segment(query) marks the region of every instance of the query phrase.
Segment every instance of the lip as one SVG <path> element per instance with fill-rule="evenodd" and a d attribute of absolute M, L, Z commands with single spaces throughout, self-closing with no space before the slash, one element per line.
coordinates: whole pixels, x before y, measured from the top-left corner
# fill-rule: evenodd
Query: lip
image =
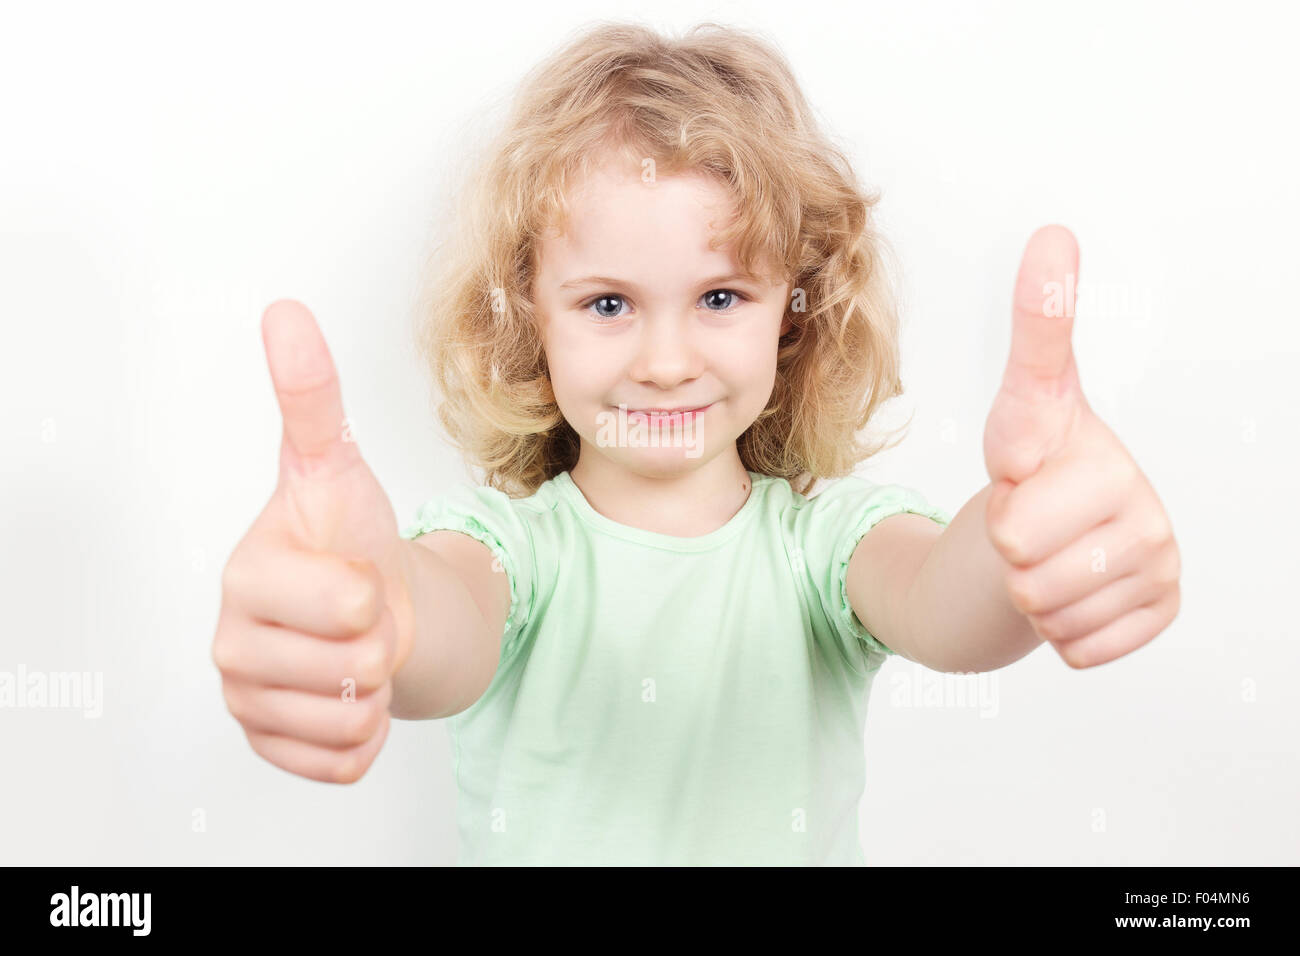
<path fill-rule="evenodd" d="M 647 428 L 694 428 L 705 412 L 716 405 L 714 402 L 692 408 L 682 408 L 678 411 L 643 411 L 638 408 L 628 408 L 627 415 L 628 421 L 633 421 Z"/>
<path fill-rule="evenodd" d="M 662 416 L 681 414 L 693 412 L 701 412 L 712 406 L 713 402 L 707 405 L 701 406 L 688 406 L 672 408 L 658 408 L 650 409 L 628 408 L 626 413 L 631 414 Z"/>

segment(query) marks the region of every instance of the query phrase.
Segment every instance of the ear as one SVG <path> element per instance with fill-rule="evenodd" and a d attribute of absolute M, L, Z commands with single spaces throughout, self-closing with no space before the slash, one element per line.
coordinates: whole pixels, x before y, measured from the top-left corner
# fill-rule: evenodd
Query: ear
<path fill-rule="evenodd" d="M 786 307 L 783 316 L 779 337 L 783 337 L 796 328 L 790 313 L 792 292 L 795 286 L 793 278 L 786 278 L 784 288 L 784 296 Z"/>

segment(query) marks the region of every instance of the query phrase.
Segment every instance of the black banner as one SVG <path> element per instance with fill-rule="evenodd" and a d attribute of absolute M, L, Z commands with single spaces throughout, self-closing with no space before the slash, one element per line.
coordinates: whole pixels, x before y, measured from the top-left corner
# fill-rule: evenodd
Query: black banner
<path fill-rule="evenodd" d="M 1225 945 L 1292 935 L 1295 868 L 868 868 L 797 874 L 787 888 L 782 877 L 763 868 L 729 869 L 725 877 L 678 868 L 666 882 L 662 874 L 604 876 L 575 869 L 540 880 L 533 873 L 500 874 L 468 868 L 182 868 L 6 867 L 7 889 L 0 898 L 5 943 L 36 937 L 43 943 L 70 934 L 86 945 L 110 941 L 146 945 L 148 940 L 339 942 L 380 940 L 405 929 L 432 931 L 441 925 L 461 933 L 476 925 L 495 935 L 504 926 L 536 929 L 591 918 L 624 922 L 634 936 L 690 923 L 693 939 L 709 924 L 730 935 L 768 934 L 776 925 L 820 936 L 830 920 L 863 919 L 838 928 L 860 927 L 867 947 L 887 928 L 891 948 L 925 948 L 940 941 L 988 944 L 1000 939 L 1063 942 L 1130 937 L 1179 946 L 1198 938 Z M 485 923 L 472 920 L 479 908 L 491 916 Z M 443 938 L 431 932 L 427 942 L 435 947 Z"/>

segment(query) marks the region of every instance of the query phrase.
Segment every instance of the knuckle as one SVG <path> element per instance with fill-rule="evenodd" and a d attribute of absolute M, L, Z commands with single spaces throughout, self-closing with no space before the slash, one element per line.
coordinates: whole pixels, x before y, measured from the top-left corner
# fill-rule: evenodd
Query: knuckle
<path fill-rule="evenodd" d="M 340 590 L 334 597 L 334 611 L 336 619 L 348 630 L 355 633 L 361 633 L 373 626 L 380 612 L 380 601 L 378 589 L 372 581 L 367 580 Z"/>
<path fill-rule="evenodd" d="M 993 524 L 990 528 L 990 537 L 994 544 L 1003 556 L 1010 562 L 1014 564 L 1022 563 L 1025 558 L 1026 550 L 1022 535 L 1007 522 L 1001 521 Z"/>
<path fill-rule="evenodd" d="M 238 550 L 227 562 L 223 569 L 221 577 L 221 590 L 223 601 L 228 604 L 236 602 L 243 590 L 243 577 L 242 564 Z"/>
<path fill-rule="evenodd" d="M 272 760 L 265 745 L 265 735 L 248 727 L 243 727 L 243 731 L 246 739 L 251 749 L 259 756 L 279 766 L 279 764 Z"/>
<path fill-rule="evenodd" d="M 1156 577 L 1157 583 L 1163 586 L 1176 586 L 1181 576 L 1181 560 L 1176 548 L 1171 548 L 1160 564 Z"/>
<path fill-rule="evenodd" d="M 336 760 L 332 770 L 332 777 L 335 783 L 348 784 L 354 783 L 362 777 L 368 768 L 367 764 L 363 756 L 359 754 L 349 754 Z"/>
<path fill-rule="evenodd" d="M 1171 560 L 1173 581 L 1176 585 L 1181 579 L 1182 565 L 1180 550 L 1175 542 L 1171 540 L 1171 548 L 1172 558 Z"/>
<path fill-rule="evenodd" d="M 247 703 L 244 695 L 233 682 L 223 681 L 223 698 L 230 713 L 242 724 L 246 722 L 247 713 Z"/>
<path fill-rule="evenodd" d="M 1063 650 L 1060 655 L 1067 665 L 1071 668 L 1077 670 L 1083 670 L 1090 666 L 1077 649 L 1072 648 L 1068 650 Z"/>
<path fill-rule="evenodd" d="M 228 638 L 223 638 L 223 633 L 219 631 L 212 642 L 210 656 L 212 661 L 219 671 L 224 674 L 232 670 L 235 660 L 235 652 Z"/>
<path fill-rule="evenodd" d="M 1162 520 L 1155 520 L 1144 525 L 1138 536 L 1139 546 L 1149 550 L 1156 549 L 1165 543 L 1169 536 L 1169 529 L 1167 523 Z"/>
<path fill-rule="evenodd" d="M 1010 530 L 1009 523 L 1004 519 L 999 518 L 989 522 L 988 527 L 988 534 L 991 541 L 1000 549 L 1004 547 L 1010 538 Z"/>
<path fill-rule="evenodd" d="M 1135 460 L 1130 455 L 1121 455 L 1115 463 L 1117 480 L 1127 486 L 1132 486 L 1142 478 L 1142 473 Z"/>
<path fill-rule="evenodd" d="M 1058 655 L 1071 669 L 1080 670 L 1094 666 L 1095 662 L 1088 653 L 1087 642 L 1083 640 L 1074 640 L 1053 645 Z"/>
<path fill-rule="evenodd" d="M 1169 608 L 1167 614 L 1166 626 L 1176 618 L 1181 608 L 1181 590 L 1179 585 L 1175 582 L 1169 602 Z"/>
<path fill-rule="evenodd" d="M 1114 453 L 1106 455 L 1100 466 L 1097 477 L 1100 481 L 1120 487 L 1132 489 L 1134 485 L 1143 478 L 1141 470 L 1133 456 L 1121 447 L 1116 449 Z"/>
<path fill-rule="evenodd" d="M 377 728 L 379 716 L 370 702 L 344 703 L 346 709 L 342 724 L 342 735 L 346 744 L 353 746 L 363 744 L 370 739 Z"/>
<path fill-rule="evenodd" d="M 1040 635 L 1046 640 L 1052 642 L 1062 641 L 1069 635 L 1060 618 L 1050 616 L 1033 619 L 1034 625 Z"/>
<path fill-rule="evenodd" d="M 1036 609 L 1036 597 L 1034 585 L 1024 575 L 1010 574 L 1007 579 L 1006 585 L 1009 597 L 1013 605 L 1024 614 L 1033 614 Z"/>
<path fill-rule="evenodd" d="M 377 688 L 388 679 L 388 651 L 381 642 L 376 640 L 368 642 L 353 654 L 351 665 L 351 674 L 360 686 L 369 689 Z"/>

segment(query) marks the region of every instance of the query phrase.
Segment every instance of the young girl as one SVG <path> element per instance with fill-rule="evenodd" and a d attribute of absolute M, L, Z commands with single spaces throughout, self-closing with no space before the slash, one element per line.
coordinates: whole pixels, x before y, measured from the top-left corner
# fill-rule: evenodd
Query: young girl
<path fill-rule="evenodd" d="M 446 718 L 453 742 L 462 864 L 863 864 L 857 818 L 865 781 L 863 730 L 871 682 L 890 653 L 945 672 L 1004 667 L 1047 639 L 1071 667 L 1088 667 L 1126 654 L 1166 627 L 1178 610 L 1179 557 L 1166 514 L 1139 468 L 1082 397 L 1070 348 L 1077 250 L 1067 230 L 1048 226 L 1030 240 L 1016 285 L 1012 353 L 984 435 L 990 483 L 952 517 L 909 488 L 853 477 L 853 467 L 886 445 L 858 439 L 880 404 L 899 393 L 897 319 L 869 197 L 816 123 L 781 55 L 756 35 L 707 23 L 674 40 L 635 25 L 603 24 L 586 32 L 527 76 L 500 137 L 490 148 L 432 278 L 421 340 L 441 393 L 440 420 L 487 484 L 459 486 L 429 501 L 399 535 L 393 511 L 346 430 L 335 368 L 310 312 L 293 301 L 276 302 L 263 317 L 265 348 L 285 423 L 280 485 L 227 566 L 214 652 L 230 707 L 259 755 L 301 776 L 340 783 L 359 779 L 383 745 L 390 718 Z M 842 478 L 811 498 L 805 495 L 819 477 Z"/>

